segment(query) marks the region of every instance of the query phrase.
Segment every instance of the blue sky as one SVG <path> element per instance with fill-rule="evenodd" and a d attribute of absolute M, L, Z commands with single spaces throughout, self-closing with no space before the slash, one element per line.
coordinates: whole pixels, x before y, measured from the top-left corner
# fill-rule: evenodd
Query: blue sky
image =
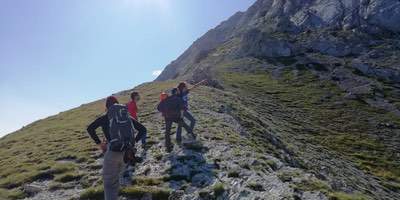
<path fill-rule="evenodd" d="M 175 59 L 199 37 L 236 12 L 246 10 L 255 0 L 93 0 L 0 0 L 0 136 L 18 129 L 31 122 L 106 96 L 119 91 L 131 88 L 141 83 L 151 81 L 155 78 L 154 74 Z M 118 72 L 118 78 L 112 75 Z"/>

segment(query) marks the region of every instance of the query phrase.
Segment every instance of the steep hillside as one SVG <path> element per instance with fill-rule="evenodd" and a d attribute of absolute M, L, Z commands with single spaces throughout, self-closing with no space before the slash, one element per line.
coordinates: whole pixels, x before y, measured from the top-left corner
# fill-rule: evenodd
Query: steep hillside
<path fill-rule="evenodd" d="M 145 159 L 135 167 L 134 186 L 121 190 L 121 196 L 128 199 L 358 199 L 400 199 L 400 26 L 400 2 L 396 0 L 332 0 L 328 1 L 310 0 L 259 0 L 245 12 L 238 13 L 200 38 L 176 60 L 172 62 L 154 82 L 141 85 L 134 89 L 142 94 L 140 117 L 149 130 L 149 150 L 138 152 Z M 104 111 L 104 100 L 99 100 L 39 121 L 5 137 L 0 140 L 0 199 L 102 199 L 102 194 L 100 173 L 102 157 L 85 131 L 87 124 Z M 200 137 L 195 141 L 186 139 L 181 149 L 176 145 L 172 153 L 165 152 L 163 146 L 163 127 L 161 115 L 155 111 L 159 92 L 172 88 L 181 80 L 195 82 L 207 78 L 208 84 L 191 93 L 191 109 L 199 121 L 195 131 Z M 116 95 L 125 103 L 128 99 L 128 94 L 133 90 L 127 90 Z"/>
<path fill-rule="evenodd" d="M 198 141 L 184 140 L 182 149 L 175 145 L 173 153 L 166 153 L 163 147 L 162 118 L 154 109 L 157 103 L 159 92 L 175 86 L 177 82 L 172 81 L 163 83 L 147 83 L 134 89 L 142 93 L 143 101 L 138 105 L 142 108 L 140 118 L 149 129 L 149 151 L 139 153 L 145 160 L 136 166 L 133 186 L 122 190 L 121 195 L 130 199 L 146 198 L 159 199 L 212 199 L 216 198 L 223 199 L 255 199 L 259 198 L 280 199 L 284 198 L 289 199 L 299 198 L 306 199 L 324 199 L 328 196 L 343 198 L 356 197 L 362 199 L 363 195 L 358 193 L 347 194 L 334 190 L 332 186 L 297 165 L 295 159 L 287 149 L 265 142 L 265 138 L 256 133 L 262 131 L 256 113 L 240 101 L 242 97 L 238 94 L 207 87 L 200 87 L 192 96 L 192 110 L 197 117 L 199 126 L 196 130 L 199 136 Z M 0 153 L 2 158 L 1 165 L 0 197 L 7 199 L 102 199 L 101 179 L 99 175 L 101 168 L 101 155 L 85 132 L 86 125 L 102 112 L 104 101 L 98 101 L 34 123 L 2 139 Z M 119 93 L 118 98 L 126 102 L 130 91 Z"/>
<path fill-rule="evenodd" d="M 245 116 L 239 117 L 258 139 L 274 145 L 291 154 L 293 159 L 292 164 L 312 171 L 318 177 L 329 182 L 333 188 L 347 192 L 358 191 L 377 199 L 399 199 L 400 136 L 400 36 L 399 24 L 400 18 L 400 2 L 376 0 L 370 1 L 336 0 L 328 1 L 308 0 L 289 0 L 285 1 L 259 0 L 244 13 L 238 13 L 197 40 L 184 54 L 167 66 L 157 81 L 176 79 L 196 82 L 205 78 L 209 80 L 209 85 L 241 96 L 240 100 L 256 117 Z"/>

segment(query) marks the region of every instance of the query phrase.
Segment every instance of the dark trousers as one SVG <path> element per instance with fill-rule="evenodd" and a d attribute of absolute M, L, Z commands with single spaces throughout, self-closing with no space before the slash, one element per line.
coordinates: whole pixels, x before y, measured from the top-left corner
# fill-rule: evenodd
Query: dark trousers
<path fill-rule="evenodd" d="M 133 125 L 134 127 L 138 132 L 138 133 L 135 138 L 135 142 L 139 142 L 140 139 L 143 145 L 146 143 L 147 132 L 147 129 L 139 122 L 135 120 L 131 120 L 133 121 Z"/>
<path fill-rule="evenodd" d="M 192 135 L 194 135 L 193 134 L 190 127 L 185 123 L 183 119 L 167 119 L 166 117 L 165 122 L 166 129 L 165 134 L 165 145 L 167 149 L 167 150 L 171 150 L 172 146 L 170 137 L 171 133 L 172 124 L 175 123 L 179 124 L 178 125 L 178 127 L 184 127 L 187 132 Z M 177 129 L 177 132 L 176 137 L 177 143 L 181 143 L 182 139 L 181 130 L 180 133 Z"/>
<path fill-rule="evenodd" d="M 196 122 L 196 120 L 190 112 L 186 110 L 185 112 L 184 110 L 183 117 L 189 120 L 190 122 L 190 129 L 191 131 L 189 132 L 193 132 Z M 178 124 L 177 134 L 179 131 L 179 134 L 182 130 L 182 126 L 179 126 Z M 189 129 L 184 128 L 187 130 Z"/>

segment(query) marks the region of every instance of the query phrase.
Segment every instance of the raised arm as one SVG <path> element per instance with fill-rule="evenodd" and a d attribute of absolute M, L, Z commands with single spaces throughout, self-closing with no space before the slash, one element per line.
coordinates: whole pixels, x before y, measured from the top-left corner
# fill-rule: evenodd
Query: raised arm
<path fill-rule="evenodd" d="M 192 87 L 188 88 L 189 91 L 193 89 L 194 89 L 202 84 L 208 80 L 206 79 L 203 80 L 193 85 Z"/>

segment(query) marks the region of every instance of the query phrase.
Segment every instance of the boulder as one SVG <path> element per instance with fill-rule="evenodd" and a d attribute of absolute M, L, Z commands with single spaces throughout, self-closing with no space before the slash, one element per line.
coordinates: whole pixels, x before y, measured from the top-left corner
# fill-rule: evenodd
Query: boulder
<path fill-rule="evenodd" d="M 389 82 L 400 83 L 400 71 L 392 68 L 384 67 L 372 67 L 370 64 L 361 62 L 361 61 L 357 59 L 352 62 L 351 66 L 356 69 L 364 75 L 373 77 Z"/>
<path fill-rule="evenodd" d="M 378 68 L 374 70 L 374 73 L 376 76 L 377 77 L 384 80 L 388 82 L 400 83 L 400 71 L 394 69 L 388 68 Z"/>
<path fill-rule="evenodd" d="M 246 56 L 261 57 L 287 57 L 293 55 L 292 49 L 292 45 L 288 42 L 274 37 L 270 37 L 268 34 L 257 29 L 254 29 L 247 32 L 242 36 L 241 43 L 241 47 L 236 55 L 240 57 Z"/>
<path fill-rule="evenodd" d="M 42 191 L 43 190 L 39 185 L 31 184 L 27 184 L 23 186 L 23 191 L 30 196 L 32 196 Z"/>
<path fill-rule="evenodd" d="M 177 164 L 173 166 L 171 174 L 172 177 L 181 177 L 179 178 L 184 179 L 188 180 L 190 177 L 190 175 L 191 171 L 188 165 L 178 164 Z"/>
<path fill-rule="evenodd" d="M 185 194 L 183 190 L 176 190 L 172 192 L 168 199 L 171 200 L 181 200 L 182 198 Z"/>
<path fill-rule="evenodd" d="M 207 186 L 212 184 L 214 179 L 213 175 L 210 173 L 200 173 L 195 175 L 194 175 L 191 180 L 192 184 L 197 187 L 202 187 Z"/>
<path fill-rule="evenodd" d="M 307 191 L 302 193 L 302 198 L 300 199 L 315 200 L 328 200 L 328 198 L 321 192 L 313 192 Z"/>
<path fill-rule="evenodd" d="M 352 94 L 357 96 L 358 95 L 366 95 L 371 94 L 373 93 L 373 89 L 370 85 L 366 84 L 367 85 L 363 85 L 351 88 L 348 88 L 347 91 Z"/>

